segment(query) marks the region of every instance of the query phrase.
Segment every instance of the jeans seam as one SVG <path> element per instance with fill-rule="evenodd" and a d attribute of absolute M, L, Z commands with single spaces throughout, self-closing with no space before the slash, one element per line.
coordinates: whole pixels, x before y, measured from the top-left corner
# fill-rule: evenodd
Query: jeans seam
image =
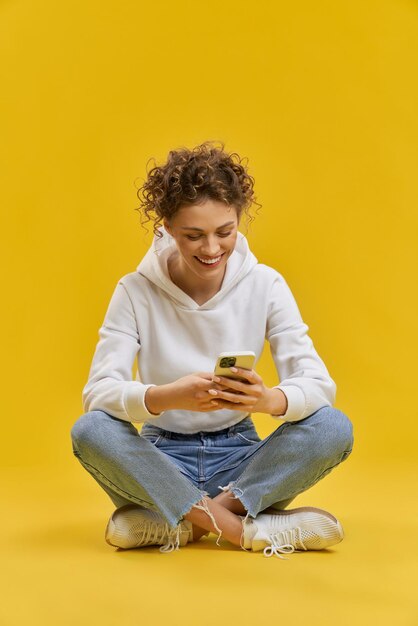
<path fill-rule="evenodd" d="M 152 505 L 155 503 L 143 500 L 137 497 L 122 489 L 117 485 L 115 484 L 98 470 L 93 466 L 88 463 L 81 458 L 78 454 L 74 453 L 77 458 L 81 464 L 87 469 L 87 467 L 91 468 L 97 475 L 101 477 L 107 482 L 110 487 L 114 488 L 119 495 L 129 496 L 131 498 L 135 499 L 138 503 L 143 504 Z"/>

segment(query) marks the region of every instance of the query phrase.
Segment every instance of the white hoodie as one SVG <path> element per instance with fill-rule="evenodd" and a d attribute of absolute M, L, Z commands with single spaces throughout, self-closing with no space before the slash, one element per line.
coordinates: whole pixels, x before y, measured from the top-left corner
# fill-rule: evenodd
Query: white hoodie
<path fill-rule="evenodd" d="M 308 327 L 302 320 L 297 304 L 283 276 L 271 267 L 259 263 L 249 248 L 246 237 L 239 231 L 235 248 L 228 260 L 222 287 L 210 300 L 200 305 L 172 282 L 167 269 L 167 258 L 175 248 L 175 240 L 161 226 L 162 238 L 154 237 L 152 245 L 135 271 L 124 275 L 117 284 L 107 309 L 87 381 L 82 393 L 84 411 L 102 410 L 119 419 L 138 423 L 149 422 L 167 430 L 187 434 L 203 431 L 217 431 L 240 422 L 249 412 L 225 409 L 202 412 L 174 409 L 155 415 L 148 411 L 143 398 L 148 387 L 170 383 L 181 377 L 199 371 L 212 372 L 219 352 L 251 350 L 256 354 L 255 368 L 267 338 L 280 380 L 277 386 L 287 396 L 288 406 L 285 414 L 273 418 L 288 421 L 299 421 L 324 406 L 332 406 L 335 400 L 336 386 L 307 333 Z M 135 381 L 131 373 L 136 357 L 138 369 Z"/>

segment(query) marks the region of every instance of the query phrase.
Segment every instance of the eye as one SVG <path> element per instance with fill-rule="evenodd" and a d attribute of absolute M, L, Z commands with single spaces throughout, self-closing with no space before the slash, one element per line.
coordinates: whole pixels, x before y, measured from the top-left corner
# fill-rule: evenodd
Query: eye
<path fill-rule="evenodd" d="M 201 235 L 194 236 L 190 235 L 186 235 L 186 237 L 190 240 L 195 241 L 199 239 L 200 239 Z M 230 235 L 231 235 L 232 231 L 230 231 L 225 233 L 218 233 L 218 236 L 222 237 L 226 237 Z"/>

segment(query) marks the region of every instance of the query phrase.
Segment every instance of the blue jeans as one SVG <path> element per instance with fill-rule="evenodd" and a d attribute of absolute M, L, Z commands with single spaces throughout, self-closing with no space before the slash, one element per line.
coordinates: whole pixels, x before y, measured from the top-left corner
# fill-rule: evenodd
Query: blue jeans
<path fill-rule="evenodd" d="M 164 430 L 150 423 L 144 423 L 140 434 L 132 423 L 114 417 L 101 410 L 94 410 L 79 417 L 71 429 L 71 435 L 74 455 L 109 496 L 117 508 L 125 504 L 132 503 L 157 511 L 164 516 L 170 527 L 175 528 L 186 513 L 206 495 L 213 498 L 222 490 L 228 490 L 241 501 L 247 512 L 252 518 L 268 507 L 283 509 L 299 494 L 315 484 L 350 455 L 353 444 L 353 426 L 348 417 L 337 408 L 324 407 L 298 422 L 284 422 L 262 441 L 258 435 L 250 414 L 237 424 L 216 432 L 201 431 L 190 435 Z"/>

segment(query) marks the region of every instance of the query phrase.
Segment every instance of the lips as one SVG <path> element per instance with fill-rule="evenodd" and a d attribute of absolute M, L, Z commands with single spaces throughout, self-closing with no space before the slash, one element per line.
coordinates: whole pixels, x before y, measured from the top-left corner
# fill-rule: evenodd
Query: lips
<path fill-rule="evenodd" d="M 222 253 L 222 254 L 217 262 L 213 263 L 205 263 L 202 261 L 196 256 L 195 257 L 198 262 L 201 266 L 210 267 L 217 267 L 222 261 L 222 260 L 224 253 Z"/>

